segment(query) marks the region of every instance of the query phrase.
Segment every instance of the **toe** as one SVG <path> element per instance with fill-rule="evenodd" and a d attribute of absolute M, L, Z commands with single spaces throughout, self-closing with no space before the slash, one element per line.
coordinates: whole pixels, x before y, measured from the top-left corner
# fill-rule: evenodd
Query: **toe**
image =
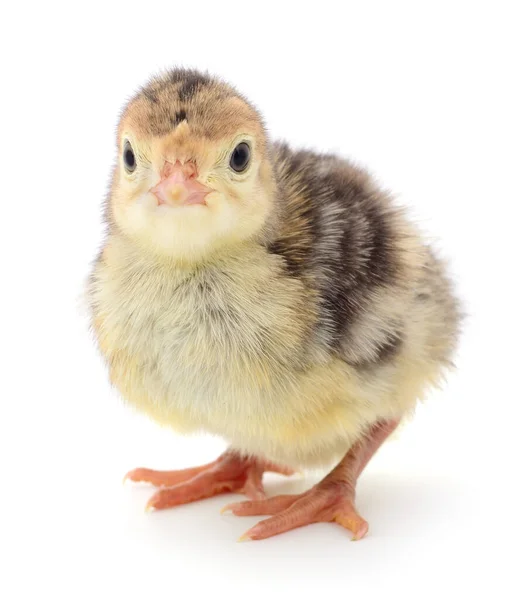
<path fill-rule="evenodd" d="M 158 473 L 149 469 L 143 468 L 137 468 L 130 471 L 124 476 L 123 480 L 124 484 L 127 481 L 152 483 L 151 479 L 154 479 L 154 474 Z"/>
<path fill-rule="evenodd" d="M 139 468 L 129 471 L 125 476 L 123 481 L 128 481 L 149 483 L 157 487 L 169 487 L 189 480 L 197 475 L 206 471 L 210 465 L 206 465 L 198 467 L 171 471 L 160 471 L 144 468 Z"/>
<path fill-rule="evenodd" d="M 263 500 L 259 500 L 247 501 L 235 503 L 231 503 L 225 506 L 222 510 L 222 514 L 229 511 L 238 516 L 246 516 L 273 515 L 291 506 L 300 496 L 295 495 L 281 495 Z"/>
<path fill-rule="evenodd" d="M 320 509 L 320 503 L 321 499 L 312 495 L 306 494 L 299 497 L 294 497 L 294 501 L 287 507 L 268 519 L 263 520 L 244 534 L 243 539 L 259 540 L 264 539 L 284 532 L 310 524 L 314 523 L 318 521 L 317 516 Z"/>
<path fill-rule="evenodd" d="M 294 469 L 272 462 L 263 463 L 264 471 L 271 472 L 283 475 L 290 476 L 296 473 Z"/>
<path fill-rule="evenodd" d="M 229 480 L 225 481 L 221 480 L 212 472 L 208 472 L 199 474 L 190 480 L 174 486 L 161 489 L 151 497 L 147 505 L 147 510 L 168 508 L 211 497 L 223 493 L 235 491 L 239 491 L 240 485 L 239 480 Z"/>
<path fill-rule="evenodd" d="M 149 500 L 146 506 L 146 512 L 165 509 L 185 504 L 205 498 L 213 495 L 209 489 L 209 493 L 205 493 L 204 490 L 196 489 L 192 486 L 186 485 L 179 485 L 169 488 L 164 488 L 155 493 Z"/>
<path fill-rule="evenodd" d="M 359 515 L 355 509 L 352 507 L 336 514 L 333 518 L 332 521 L 341 525 L 353 533 L 352 541 L 356 541 L 359 540 L 366 536 L 369 527 L 367 521 Z"/>

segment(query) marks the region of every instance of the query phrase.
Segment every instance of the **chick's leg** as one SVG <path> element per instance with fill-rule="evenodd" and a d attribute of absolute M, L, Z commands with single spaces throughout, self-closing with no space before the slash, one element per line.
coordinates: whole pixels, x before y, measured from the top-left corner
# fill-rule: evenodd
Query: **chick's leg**
<path fill-rule="evenodd" d="M 358 540 L 365 536 L 368 530 L 368 523 L 358 512 L 355 507 L 355 490 L 357 479 L 369 461 L 381 445 L 397 426 L 399 420 L 379 422 L 372 426 L 365 437 L 354 445 L 340 463 L 320 482 L 307 492 L 296 495 L 281 495 L 270 498 L 230 504 L 225 507 L 222 512 L 229 511 L 238 516 L 257 515 L 274 515 L 262 521 L 245 533 L 239 540 L 261 540 L 314 522 L 335 522 L 350 530 L 353 535 L 353 540 Z"/>
<path fill-rule="evenodd" d="M 199 467 L 173 471 L 157 471 L 141 468 L 131 471 L 125 476 L 124 481 L 128 479 L 137 482 L 147 482 L 162 488 L 150 498 L 146 508 L 150 510 L 167 508 L 187 503 L 227 492 L 242 492 L 249 498 L 259 500 L 265 498 L 262 482 L 263 473 L 269 471 L 291 476 L 293 471 L 287 468 L 265 460 L 248 457 L 242 457 L 239 453 L 232 451 L 227 451 L 215 461 Z"/>

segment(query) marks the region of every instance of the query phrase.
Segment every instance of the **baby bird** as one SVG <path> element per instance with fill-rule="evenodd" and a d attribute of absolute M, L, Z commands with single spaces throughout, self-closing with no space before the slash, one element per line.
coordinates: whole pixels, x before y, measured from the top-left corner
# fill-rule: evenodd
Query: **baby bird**
<path fill-rule="evenodd" d="M 88 291 L 93 329 L 113 382 L 127 401 L 159 422 L 183 432 L 202 430 L 224 437 L 231 447 L 211 464 L 175 471 L 132 470 L 126 477 L 160 487 L 147 506 L 159 510 L 226 492 L 243 492 L 250 500 L 227 505 L 234 515 L 267 515 L 241 538 L 259 540 L 314 522 L 337 522 L 360 540 L 369 528 L 354 504 L 357 479 L 378 448 L 452 364 L 461 314 L 445 269 L 403 213 L 365 171 L 336 156 L 295 150 L 269 139 L 259 112 L 232 87 L 211 76 L 179 68 L 152 80 L 131 99 L 122 114 L 117 133 L 118 155 L 106 208 L 107 238 L 90 276 Z M 264 471 L 291 474 L 294 469 L 338 464 L 306 493 L 266 497 L 261 484 Z"/>

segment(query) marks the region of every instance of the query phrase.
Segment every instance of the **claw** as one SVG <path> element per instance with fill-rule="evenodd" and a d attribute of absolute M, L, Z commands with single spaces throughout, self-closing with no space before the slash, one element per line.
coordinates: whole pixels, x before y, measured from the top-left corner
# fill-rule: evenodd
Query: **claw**
<path fill-rule="evenodd" d="M 142 481 L 141 479 L 137 479 L 133 478 L 133 474 L 139 470 L 137 469 L 133 469 L 135 470 L 128 471 L 124 476 L 122 480 L 122 485 L 126 484 L 129 481 L 134 483 L 138 483 Z"/>
<path fill-rule="evenodd" d="M 145 513 L 150 513 L 155 511 L 157 509 L 156 508 L 153 501 L 154 501 L 155 496 L 152 496 L 146 504 L 144 509 Z"/>
<path fill-rule="evenodd" d="M 361 525 L 361 526 L 353 536 L 350 541 L 358 541 L 362 539 L 367 535 L 368 531 L 368 525 L 369 524 L 365 523 Z"/>

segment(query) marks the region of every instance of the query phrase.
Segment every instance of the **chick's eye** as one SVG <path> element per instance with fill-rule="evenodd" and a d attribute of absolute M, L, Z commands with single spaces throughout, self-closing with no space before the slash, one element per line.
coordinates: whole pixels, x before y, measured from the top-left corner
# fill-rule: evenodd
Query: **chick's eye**
<path fill-rule="evenodd" d="M 123 156 L 123 161 L 127 172 L 131 173 L 135 170 L 136 166 L 136 160 L 134 152 L 129 142 L 127 140 L 124 145 Z"/>
<path fill-rule="evenodd" d="M 250 160 L 250 148 L 248 144 L 244 142 L 240 142 L 233 151 L 230 160 L 230 165 L 232 169 L 236 172 L 242 172 L 246 169 L 249 164 Z"/>

